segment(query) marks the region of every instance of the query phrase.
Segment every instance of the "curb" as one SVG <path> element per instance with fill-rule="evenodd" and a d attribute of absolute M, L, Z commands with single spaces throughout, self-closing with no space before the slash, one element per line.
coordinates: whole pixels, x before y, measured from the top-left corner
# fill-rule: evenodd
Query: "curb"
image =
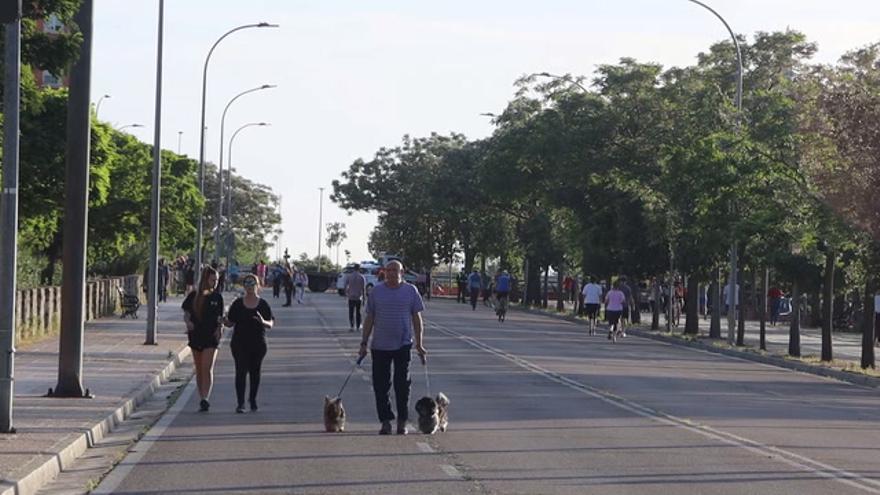
<path fill-rule="evenodd" d="M 774 355 L 762 355 L 744 350 L 717 347 L 698 340 L 694 341 L 680 339 L 638 327 L 629 327 L 626 332 L 631 335 L 679 346 L 693 348 L 713 353 L 783 368 L 842 381 L 865 387 L 876 388 L 880 387 L 880 378 L 845 371 L 822 366 L 812 365 L 787 359 L 783 357 Z M 516 311 L 568 321 L 577 324 L 585 324 L 585 322 L 569 315 L 552 314 L 537 310 L 518 307 L 514 307 Z"/>
<path fill-rule="evenodd" d="M 55 479 L 61 471 L 70 467 L 74 461 L 86 452 L 86 450 L 100 441 L 121 422 L 127 418 L 135 411 L 137 407 L 151 397 L 162 384 L 167 381 L 180 365 L 185 358 L 191 354 L 190 348 L 185 344 L 173 357 L 171 361 L 158 373 L 154 375 L 151 381 L 140 388 L 122 404 L 88 430 L 79 435 L 53 455 L 53 457 L 20 478 L 3 480 L 0 484 L 0 495 L 33 495 L 45 485 Z"/>

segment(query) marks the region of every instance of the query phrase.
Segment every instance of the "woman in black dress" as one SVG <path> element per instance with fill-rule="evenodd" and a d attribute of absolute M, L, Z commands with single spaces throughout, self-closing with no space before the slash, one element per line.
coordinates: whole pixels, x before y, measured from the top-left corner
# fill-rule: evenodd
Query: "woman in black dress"
<path fill-rule="evenodd" d="M 199 411 L 207 412 L 210 406 L 209 399 L 213 384 L 213 370 L 216 357 L 216 353 L 222 333 L 222 325 L 224 306 L 222 295 L 215 291 L 217 284 L 217 273 L 212 267 L 206 267 L 202 272 L 198 291 L 190 292 L 182 304 L 188 337 L 188 344 L 192 351 L 196 376 L 196 382 L 201 399 Z"/>
<path fill-rule="evenodd" d="M 231 304 L 224 324 L 228 327 L 235 325 L 230 346 L 235 363 L 235 384 L 237 399 L 236 413 L 245 413 L 244 403 L 246 380 L 249 374 L 250 381 L 249 402 L 251 411 L 257 411 L 258 407 L 256 400 L 260 379 L 262 362 L 267 352 L 266 331 L 273 327 L 274 321 L 271 309 L 268 303 L 258 295 L 259 283 L 257 276 L 248 273 L 241 282 L 246 293 Z"/>

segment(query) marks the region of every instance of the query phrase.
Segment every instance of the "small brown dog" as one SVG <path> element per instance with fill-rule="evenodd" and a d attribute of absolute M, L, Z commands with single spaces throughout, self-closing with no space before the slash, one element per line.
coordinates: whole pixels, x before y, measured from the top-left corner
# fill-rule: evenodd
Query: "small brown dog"
<path fill-rule="evenodd" d="M 415 408 L 419 416 L 418 423 L 418 427 L 421 432 L 425 434 L 434 434 L 438 429 L 442 432 L 446 431 L 448 424 L 448 408 L 450 403 L 448 398 L 442 393 L 438 393 L 435 399 L 427 396 L 423 397 L 416 402 Z"/>
<path fill-rule="evenodd" d="M 326 432 L 344 432 L 346 415 L 340 396 L 332 399 L 328 396 L 325 396 L 324 403 L 323 413 L 325 428 Z"/>

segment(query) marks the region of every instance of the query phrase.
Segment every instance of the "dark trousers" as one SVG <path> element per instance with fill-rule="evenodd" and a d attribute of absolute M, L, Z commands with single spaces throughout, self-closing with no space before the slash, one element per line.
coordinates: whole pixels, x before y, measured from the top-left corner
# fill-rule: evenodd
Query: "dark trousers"
<path fill-rule="evenodd" d="M 293 287 L 291 286 L 285 286 L 284 289 L 286 300 L 285 306 L 290 306 L 292 302 L 292 297 Z"/>
<path fill-rule="evenodd" d="M 244 404 L 244 400 L 246 385 L 246 380 L 249 375 L 250 380 L 249 401 L 255 402 L 260 383 L 261 371 L 261 364 L 267 352 L 267 347 L 265 343 L 245 343 L 232 341 L 234 342 L 230 345 L 235 364 L 235 384 L 237 400 L 239 405 Z"/>
<path fill-rule="evenodd" d="M 411 345 L 407 345 L 395 351 L 371 350 L 372 362 L 372 378 L 378 417 L 381 422 L 390 421 L 395 418 L 391 405 L 389 394 L 392 384 L 392 363 L 393 365 L 393 382 L 398 422 L 405 422 L 408 418 L 408 407 L 411 381 L 409 375 L 409 366 L 411 358 Z"/>
<path fill-rule="evenodd" d="M 466 301 L 466 284 L 462 283 L 458 283 L 458 287 L 457 302 L 465 303 Z"/>
<path fill-rule="evenodd" d="M 358 300 L 349 300 L 348 303 L 349 316 L 350 326 L 357 328 L 360 328 L 362 319 L 361 312 L 362 301 Z"/>
<path fill-rule="evenodd" d="M 279 298 L 281 288 L 281 284 L 279 283 L 273 283 L 273 298 Z"/>
<path fill-rule="evenodd" d="M 470 303 L 473 309 L 477 308 L 476 307 L 479 296 L 480 290 L 479 288 L 471 288 L 470 291 Z"/>

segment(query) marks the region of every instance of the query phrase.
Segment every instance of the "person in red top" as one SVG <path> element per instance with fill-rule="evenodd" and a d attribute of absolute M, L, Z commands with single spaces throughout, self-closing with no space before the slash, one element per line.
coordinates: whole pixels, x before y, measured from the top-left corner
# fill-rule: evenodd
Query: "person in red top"
<path fill-rule="evenodd" d="M 770 306 L 770 324 L 775 326 L 778 320 L 781 304 L 781 299 L 783 295 L 782 291 L 778 287 L 774 286 L 769 289 L 767 296 L 769 300 Z"/>

